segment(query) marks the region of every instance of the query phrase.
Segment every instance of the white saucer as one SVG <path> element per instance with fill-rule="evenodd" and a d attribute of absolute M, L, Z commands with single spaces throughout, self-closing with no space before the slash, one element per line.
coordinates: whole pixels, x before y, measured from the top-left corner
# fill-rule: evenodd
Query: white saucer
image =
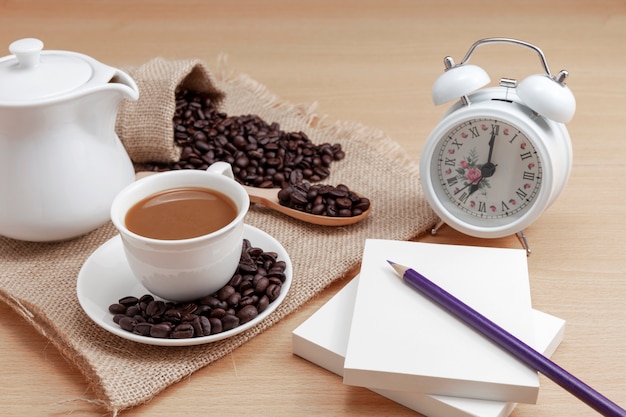
<path fill-rule="evenodd" d="M 112 320 L 113 316 L 108 310 L 109 305 L 117 302 L 120 298 L 131 295 L 139 297 L 149 292 L 133 275 L 126 261 L 121 239 L 118 235 L 101 245 L 86 261 L 78 274 L 77 287 L 77 294 L 80 305 L 90 318 L 98 325 L 106 330 L 123 338 L 146 344 L 165 346 L 188 346 L 209 343 L 230 337 L 240 333 L 254 326 L 263 320 L 270 314 L 282 303 L 288 292 L 292 281 L 292 266 L 291 261 L 285 249 L 278 241 L 268 234 L 252 226 L 244 225 L 244 238 L 249 240 L 252 246 L 261 248 L 265 251 L 277 252 L 279 260 L 285 261 L 286 265 L 285 274 L 286 278 L 279 297 L 254 319 L 231 330 L 208 336 L 184 339 L 162 339 L 143 336 L 123 330 Z"/>

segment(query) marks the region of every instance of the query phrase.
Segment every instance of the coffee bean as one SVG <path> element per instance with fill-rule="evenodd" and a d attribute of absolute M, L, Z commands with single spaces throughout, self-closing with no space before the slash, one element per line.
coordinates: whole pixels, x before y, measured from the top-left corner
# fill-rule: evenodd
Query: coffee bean
<path fill-rule="evenodd" d="M 136 333 L 143 336 L 150 336 L 150 333 L 153 326 L 153 324 L 147 322 L 143 322 L 141 323 L 137 323 L 134 328 L 134 333 Z"/>
<path fill-rule="evenodd" d="M 191 320 L 185 320 L 185 322 L 188 322 L 193 328 L 194 332 L 194 336 L 202 336 L 204 332 L 203 331 L 202 326 L 200 322 L 200 317 L 194 315 L 194 318 Z"/>
<path fill-rule="evenodd" d="M 212 310 L 209 316 L 209 317 L 214 318 L 219 318 L 223 317 L 226 313 L 226 310 L 222 308 L 216 308 Z"/>
<path fill-rule="evenodd" d="M 289 186 L 284 187 L 278 192 L 277 196 L 280 202 L 283 203 L 288 203 L 290 200 L 290 196 L 293 192 L 293 188 L 291 185 L 287 185 Z"/>
<path fill-rule="evenodd" d="M 265 292 L 269 285 L 269 279 L 266 277 L 261 277 L 256 284 L 254 289 L 256 293 L 261 294 Z"/>
<path fill-rule="evenodd" d="M 253 305 L 248 305 L 238 311 L 237 316 L 240 320 L 240 324 L 243 324 L 253 319 L 258 316 L 259 312 L 257 308 Z"/>
<path fill-rule="evenodd" d="M 281 276 L 273 276 L 268 279 L 269 283 L 270 284 L 274 284 L 278 286 L 281 286 L 285 279 L 284 274 L 279 275 Z"/>
<path fill-rule="evenodd" d="M 242 297 L 240 293 L 236 292 L 235 292 L 226 300 L 230 306 L 235 307 L 237 307 Z"/>
<path fill-rule="evenodd" d="M 251 305 L 255 304 L 255 298 L 251 295 L 246 295 L 240 300 L 239 305 L 242 307 L 244 307 L 248 305 Z"/>
<path fill-rule="evenodd" d="M 340 197 L 335 200 L 338 207 L 339 207 L 342 209 L 350 209 L 352 206 L 352 202 L 349 198 L 345 197 Z"/>
<path fill-rule="evenodd" d="M 227 331 L 232 329 L 236 327 L 240 324 L 240 319 L 236 316 L 232 314 L 226 314 L 221 318 L 222 326 L 222 331 Z"/>
<path fill-rule="evenodd" d="M 263 295 L 258 301 L 256 305 L 258 312 L 261 313 L 269 306 L 270 302 L 269 298 L 267 295 Z"/>
<path fill-rule="evenodd" d="M 139 300 L 138 298 L 132 296 L 128 296 L 119 300 L 118 303 L 123 305 L 127 307 L 137 304 Z"/>
<path fill-rule="evenodd" d="M 235 287 L 229 286 L 231 285 L 227 285 L 223 287 L 218 291 L 218 298 L 222 301 L 223 301 L 227 300 L 230 296 L 236 292 L 234 288 Z"/>
<path fill-rule="evenodd" d="M 180 322 L 182 318 L 181 312 L 179 310 L 173 309 L 168 309 L 170 310 L 166 310 L 163 316 L 164 321 L 166 321 L 170 323 L 175 324 Z"/>
<path fill-rule="evenodd" d="M 242 275 L 238 273 L 235 273 L 229 282 L 228 285 L 232 286 L 233 287 L 237 287 L 242 283 L 243 279 Z"/>
<path fill-rule="evenodd" d="M 126 317 L 121 317 L 118 323 L 120 327 L 124 330 L 131 332 L 133 332 L 134 329 L 137 323 L 135 319 L 131 317 L 126 316 Z"/>
<path fill-rule="evenodd" d="M 139 300 L 139 304 L 145 306 L 141 308 L 143 309 L 141 310 L 145 310 L 145 308 L 150 302 L 154 301 L 154 297 L 150 294 L 144 294 Z"/>
<path fill-rule="evenodd" d="M 125 314 L 115 314 L 113 317 L 113 322 L 117 324 L 119 324 L 119 322 L 122 318 L 127 317 Z"/>
<path fill-rule="evenodd" d="M 208 316 L 209 313 L 210 315 L 211 308 L 207 305 L 201 305 L 203 304 L 199 305 L 195 313 L 199 316 Z"/>
<path fill-rule="evenodd" d="M 211 334 L 217 334 L 222 332 L 223 330 L 222 325 L 222 321 L 218 318 L 209 318 L 210 323 L 211 327 Z"/>
<path fill-rule="evenodd" d="M 168 338 L 170 335 L 171 330 L 171 326 L 167 323 L 159 323 L 161 324 L 156 324 L 151 327 L 150 332 L 150 336 L 156 338 Z"/>
<path fill-rule="evenodd" d="M 134 304 L 136 305 L 132 305 L 127 308 L 125 314 L 130 317 L 137 316 L 135 315 L 140 315 L 141 312 L 138 306 L 139 305 Z"/>
<path fill-rule="evenodd" d="M 201 326 L 203 336 L 209 336 L 211 333 L 211 324 L 210 319 L 204 316 L 200 316 L 199 318 L 199 322 Z M 198 331 L 197 335 L 200 336 L 200 334 Z"/>
<path fill-rule="evenodd" d="M 108 309 L 112 314 L 124 314 L 126 311 L 127 307 L 120 303 L 113 303 L 115 304 L 111 304 Z"/>
<path fill-rule="evenodd" d="M 273 301 L 277 299 L 280 294 L 281 290 L 281 286 L 274 284 L 272 284 L 268 286 L 266 290 L 266 294 L 270 301 Z"/>
<path fill-rule="evenodd" d="M 370 203 L 369 199 L 365 198 L 361 198 L 356 204 L 354 207 L 354 208 L 362 211 L 362 212 L 367 210 L 369 208 L 370 204 Z"/>
<path fill-rule="evenodd" d="M 302 190 L 298 189 L 295 189 L 290 195 L 289 197 L 290 201 L 290 206 L 299 206 L 297 205 L 303 206 L 307 204 L 308 202 L 306 193 Z"/>
<path fill-rule="evenodd" d="M 193 326 L 189 323 L 181 323 L 175 327 L 171 334 L 171 337 L 177 339 L 190 338 L 194 336 L 194 330 Z"/>
<path fill-rule="evenodd" d="M 192 322 L 197 319 L 198 319 L 198 315 L 192 313 L 186 315 L 182 318 L 182 322 Z"/>
<path fill-rule="evenodd" d="M 159 300 L 152 300 L 148 305 L 146 309 L 146 314 L 151 317 L 158 316 L 162 315 L 166 311 L 166 307 L 164 302 Z"/>
<path fill-rule="evenodd" d="M 181 305 L 179 305 L 176 309 L 180 312 L 181 316 L 183 319 L 187 316 L 193 313 L 194 313 L 197 308 L 197 304 L 195 303 L 185 303 Z"/>
<path fill-rule="evenodd" d="M 203 298 L 199 300 L 200 305 L 205 305 L 211 308 L 215 308 L 219 306 L 220 302 L 220 300 L 216 297 L 212 295 Z"/>

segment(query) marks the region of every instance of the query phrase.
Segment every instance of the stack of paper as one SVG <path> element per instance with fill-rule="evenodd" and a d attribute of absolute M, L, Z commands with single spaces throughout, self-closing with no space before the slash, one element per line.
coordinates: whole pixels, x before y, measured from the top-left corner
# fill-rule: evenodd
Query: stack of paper
<path fill-rule="evenodd" d="M 537 374 L 407 286 L 386 263 L 387 259 L 414 268 L 436 283 L 540 351 L 550 355 L 562 340 L 564 321 L 531 309 L 525 251 L 520 250 L 480 248 L 380 240 L 367 240 L 360 277 L 348 285 L 316 313 L 293 332 L 293 349 L 295 354 L 344 377 L 345 383 L 369 388 L 412 409 L 429 416 L 507 416 L 518 402 L 535 402 L 539 386 Z"/>

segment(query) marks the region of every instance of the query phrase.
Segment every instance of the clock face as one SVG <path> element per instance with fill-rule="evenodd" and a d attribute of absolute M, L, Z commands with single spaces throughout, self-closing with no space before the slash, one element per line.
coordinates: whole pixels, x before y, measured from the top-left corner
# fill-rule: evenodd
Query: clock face
<path fill-rule="evenodd" d="M 542 161 L 532 141 L 518 128 L 507 122 L 490 118 L 473 118 L 458 123 L 442 136 L 435 148 L 431 165 L 431 177 L 441 202 L 465 221 L 476 224 L 506 224 L 524 215 L 532 206 L 539 193 L 542 182 Z"/>

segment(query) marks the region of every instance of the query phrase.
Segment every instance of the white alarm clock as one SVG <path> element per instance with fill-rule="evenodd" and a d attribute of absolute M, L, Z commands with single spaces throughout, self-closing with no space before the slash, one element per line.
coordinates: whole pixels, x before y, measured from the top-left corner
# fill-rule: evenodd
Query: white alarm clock
<path fill-rule="evenodd" d="M 573 117 L 576 105 L 574 96 L 564 82 L 568 74 L 565 70 L 552 76 L 544 55 L 538 47 L 520 40 L 504 38 L 486 38 L 473 44 L 461 62 L 455 65 L 451 57 L 444 58 L 446 70 L 435 82 L 432 89 L 433 102 L 437 105 L 458 100 L 446 113 L 427 139 L 420 161 L 421 182 L 426 199 L 442 221 L 434 231 L 444 223 L 465 234 L 481 238 L 495 238 L 517 234 L 530 254 L 530 249 L 526 241 L 524 229 L 535 221 L 555 200 L 566 185 L 572 165 L 572 148 L 569 135 L 565 125 Z M 479 90 L 490 82 L 489 76 L 482 68 L 467 63 L 477 46 L 502 42 L 533 49 L 539 56 L 545 73 L 532 75 L 524 79 L 518 85 L 517 80 L 502 78 L 498 86 Z"/>

